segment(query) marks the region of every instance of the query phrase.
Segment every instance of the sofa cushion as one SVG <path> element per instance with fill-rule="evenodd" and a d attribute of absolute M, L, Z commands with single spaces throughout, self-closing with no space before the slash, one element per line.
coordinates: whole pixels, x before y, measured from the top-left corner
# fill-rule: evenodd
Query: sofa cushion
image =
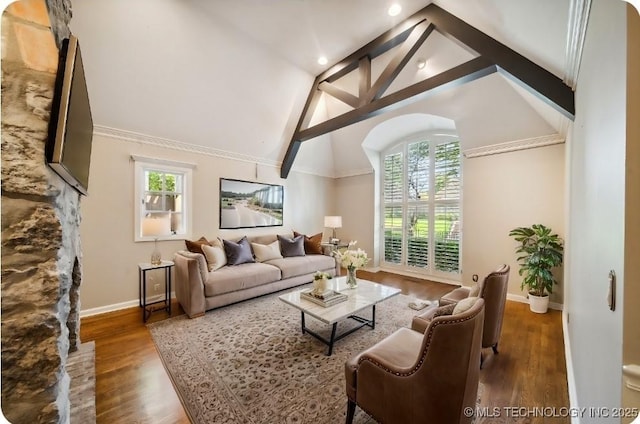
<path fill-rule="evenodd" d="M 247 263 L 234 266 L 226 266 L 214 272 L 210 272 L 207 281 L 204 286 L 205 296 L 213 296 L 254 287 L 279 280 L 281 276 L 280 269 L 274 266 L 262 263 Z"/>
<path fill-rule="evenodd" d="M 257 262 L 263 262 L 274 259 L 278 259 L 283 257 L 280 251 L 280 246 L 278 241 L 274 241 L 274 242 L 267 245 L 256 243 L 250 243 Z"/>
<path fill-rule="evenodd" d="M 219 239 L 214 240 L 216 241 L 211 242 L 211 245 L 203 244 L 201 247 L 206 259 L 209 271 L 214 271 L 222 267 L 227 264 L 227 260 L 226 253 L 224 249 L 222 241 Z"/>
<path fill-rule="evenodd" d="M 280 259 L 276 259 L 265 262 L 267 264 L 275 266 L 281 270 L 283 279 L 306 274 L 311 274 L 317 271 L 333 269 L 335 268 L 335 259 L 332 257 L 324 255 L 307 255 L 305 256 L 299 256 Z"/>
<path fill-rule="evenodd" d="M 199 239 L 195 241 L 187 240 L 185 238 L 185 243 L 187 250 L 191 252 L 196 253 L 204 254 L 204 253 L 201 247 L 204 244 L 210 245 L 210 243 L 204 236 Z"/>
<path fill-rule="evenodd" d="M 253 256 L 249 242 L 246 236 L 236 242 L 238 243 L 228 240 L 223 240 L 224 245 L 224 249 L 227 257 L 227 265 L 239 265 L 245 263 L 250 263 L 255 262 Z"/>
<path fill-rule="evenodd" d="M 321 244 L 322 240 L 323 233 L 321 232 L 312 236 L 307 236 L 298 232 L 294 231 L 293 233 L 295 237 L 302 235 L 304 239 L 304 248 L 305 254 L 323 254 L 323 249 Z"/>
<path fill-rule="evenodd" d="M 304 246 L 304 239 L 302 235 L 292 238 L 284 236 L 278 235 L 278 239 L 280 244 L 280 250 L 283 257 L 290 257 L 303 256 L 305 255 Z"/>

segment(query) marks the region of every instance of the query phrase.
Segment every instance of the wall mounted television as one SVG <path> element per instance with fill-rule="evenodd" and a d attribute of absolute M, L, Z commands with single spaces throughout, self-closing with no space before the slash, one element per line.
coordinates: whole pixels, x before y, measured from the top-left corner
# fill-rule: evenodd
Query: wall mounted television
<path fill-rule="evenodd" d="M 266 184 L 239 180 L 220 178 L 220 229 L 232 229 L 277 226 L 283 226 L 284 187 L 280 185 Z"/>
<path fill-rule="evenodd" d="M 49 128 L 49 137 L 46 149 L 47 160 L 51 168 L 67 182 L 82 194 L 87 196 L 93 131 L 93 124 L 80 47 L 77 38 L 73 35 L 64 40 L 61 50 Z"/>

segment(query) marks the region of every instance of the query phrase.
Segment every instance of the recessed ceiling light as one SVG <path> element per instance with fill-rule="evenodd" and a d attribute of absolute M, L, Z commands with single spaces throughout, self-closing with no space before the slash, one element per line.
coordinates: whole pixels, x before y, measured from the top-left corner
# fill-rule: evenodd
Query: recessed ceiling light
<path fill-rule="evenodd" d="M 423 69 L 426 65 L 426 59 L 422 58 L 419 58 L 416 63 L 417 68 L 419 69 Z"/>
<path fill-rule="evenodd" d="M 396 16 L 400 13 L 402 9 L 400 5 L 401 4 L 395 3 L 389 7 L 388 12 L 389 16 L 393 16 L 392 17 Z"/>
<path fill-rule="evenodd" d="M 326 65 L 328 63 L 328 59 L 324 56 L 322 56 L 318 58 L 317 62 L 321 65 Z"/>

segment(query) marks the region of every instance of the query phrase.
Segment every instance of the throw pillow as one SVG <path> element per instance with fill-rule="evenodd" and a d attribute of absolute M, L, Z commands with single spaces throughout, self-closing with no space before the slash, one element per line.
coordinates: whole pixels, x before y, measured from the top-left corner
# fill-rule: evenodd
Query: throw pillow
<path fill-rule="evenodd" d="M 453 315 L 463 313 L 469 310 L 475 303 L 478 298 L 476 297 L 468 297 L 466 298 L 461 300 L 456 304 L 454 309 L 453 311 Z"/>
<path fill-rule="evenodd" d="M 433 318 L 437 318 L 435 317 L 442 316 L 451 315 L 456 305 L 454 304 L 448 304 L 450 305 L 441 306 L 437 308 L 432 317 Z"/>
<path fill-rule="evenodd" d="M 227 257 L 227 264 L 230 265 L 239 265 L 239 264 L 255 262 L 254 258 L 252 253 L 250 244 L 246 236 L 237 242 L 227 240 L 223 240 L 224 245 L 224 249 Z"/>
<path fill-rule="evenodd" d="M 203 244 L 210 245 L 210 243 L 204 236 L 199 239 L 195 241 L 185 240 L 185 244 L 188 251 L 195 253 L 197 253 L 204 254 L 204 253 L 201 247 Z"/>
<path fill-rule="evenodd" d="M 304 239 L 302 235 L 292 238 L 287 237 L 278 235 L 278 239 L 280 246 L 280 250 L 283 257 L 305 256 L 304 245 Z"/>
<path fill-rule="evenodd" d="M 211 243 L 211 246 L 205 244 L 201 245 L 203 251 L 207 262 L 209 271 L 214 271 L 226 265 L 227 263 L 227 259 L 223 244 L 220 240 L 221 239 L 217 239 Z"/>
<path fill-rule="evenodd" d="M 306 254 L 324 254 L 323 249 L 321 244 L 322 240 L 323 233 L 322 232 L 312 236 L 307 236 L 294 231 L 293 233 L 295 237 L 302 235 L 304 239 L 304 249 Z"/>
<path fill-rule="evenodd" d="M 478 297 L 480 293 L 481 289 L 480 284 L 478 283 L 476 283 L 470 290 L 468 297 Z"/>
<path fill-rule="evenodd" d="M 257 262 L 263 262 L 274 259 L 279 259 L 283 257 L 280 251 L 280 246 L 278 241 L 274 241 L 274 242 L 267 245 L 256 243 L 251 243 L 251 246 Z"/>

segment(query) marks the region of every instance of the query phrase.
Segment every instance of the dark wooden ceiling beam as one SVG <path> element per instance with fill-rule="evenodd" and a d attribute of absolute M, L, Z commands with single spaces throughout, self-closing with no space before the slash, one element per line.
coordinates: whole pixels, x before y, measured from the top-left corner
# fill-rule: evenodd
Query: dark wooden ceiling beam
<path fill-rule="evenodd" d="M 364 46 L 316 77 L 281 167 L 281 178 L 287 178 L 302 142 L 377 115 L 431 95 L 437 91 L 471 81 L 497 71 L 511 78 L 548 103 L 565 116 L 574 119 L 575 107 L 573 90 L 559 78 L 523 56 L 435 5 L 431 4 Z M 431 23 L 442 34 L 478 53 L 479 57 L 421 82 L 383 97 L 384 93 L 414 52 L 432 31 Z M 329 84 L 358 68 L 359 86 L 359 106 L 350 111 L 309 128 L 308 126 L 320 96 L 319 85 L 326 83 L 322 87 L 328 94 L 330 90 L 348 100 L 347 104 L 353 103 L 356 97 Z M 416 34 L 414 30 L 418 25 L 425 25 L 425 21 L 429 22 L 424 39 L 419 43 L 407 42 L 400 49 L 409 49 L 409 54 L 397 54 L 394 58 L 395 64 L 387 67 L 380 78 L 371 87 L 371 61 L 376 57 L 403 43 Z"/>
<path fill-rule="evenodd" d="M 389 87 L 418 49 L 433 31 L 434 26 L 429 24 L 427 21 L 424 21 L 414 27 L 410 35 L 397 49 L 395 54 L 369 91 L 364 99 L 361 99 L 363 105 L 370 103 L 373 99 L 379 99 Z"/>
<path fill-rule="evenodd" d="M 396 26 L 351 54 L 316 77 L 321 81 L 333 82 L 357 68 L 360 59 L 366 56 L 371 60 L 399 45 L 403 43 L 410 34 L 413 28 L 418 24 L 424 20 L 424 18 L 416 14 Z"/>
<path fill-rule="evenodd" d="M 366 96 L 366 93 L 370 90 L 371 86 L 371 60 L 369 56 L 365 56 L 359 60 L 359 94 L 359 98 L 362 99 Z"/>
<path fill-rule="evenodd" d="M 360 103 L 360 99 L 356 96 L 343 90 L 328 82 L 325 81 L 319 84 L 319 89 L 324 92 L 334 97 L 348 105 L 354 108 L 359 107 Z"/>
<path fill-rule="evenodd" d="M 486 59 L 482 57 L 478 57 L 439 74 L 376 100 L 368 104 L 298 132 L 292 138 L 297 141 L 302 142 L 358 122 L 387 111 L 402 107 L 415 101 L 421 100 L 442 90 L 451 88 L 477 79 L 497 71 L 497 67 Z"/>
<path fill-rule="evenodd" d="M 309 126 L 312 117 L 320 98 L 318 87 L 319 83 L 317 78 L 314 82 L 306 101 L 301 115 L 298 121 L 295 132 L 298 132 L 301 128 L 305 128 Z M 293 150 L 292 150 L 290 145 L 287 151 L 285 158 L 290 154 L 289 151 L 293 152 L 294 158 L 297 153 L 299 146 Z"/>
<path fill-rule="evenodd" d="M 526 85 L 527 89 L 552 106 L 558 111 L 573 121 L 575 114 L 574 94 L 572 89 L 560 78 L 518 53 L 434 4 L 430 4 L 419 13 L 435 25 L 437 30 L 446 35 L 452 36 L 470 48 L 499 66 L 501 70 L 511 75 L 516 82 Z"/>

